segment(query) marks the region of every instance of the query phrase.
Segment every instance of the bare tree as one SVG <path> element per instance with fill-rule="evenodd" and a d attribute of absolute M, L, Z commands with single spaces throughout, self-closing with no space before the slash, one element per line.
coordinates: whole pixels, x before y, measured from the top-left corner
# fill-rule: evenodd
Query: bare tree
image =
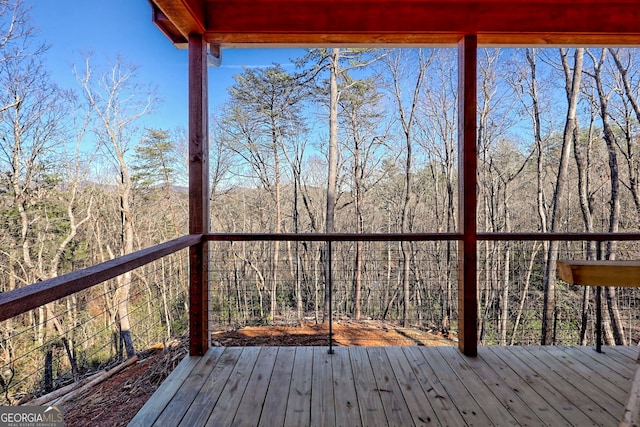
<path fill-rule="evenodd" d="M 96 117 L 94 132 L 99 144 L 117 171 L 116 183 L 119 201 L 120 225 L 120 255 L 131 253 L 135 250 L 134 243 L 133 181 L 127 155 L 133 147 L 139 131 L 140 119 L 150 112 L 156 101 L 153 91 L 148 87 L 136 82 L 136 67 L 119 57 L 110 65 L 109 69 L 99 74 L 95 75 L 90 56 L 85 56 L 82 70 L 74 70 L 76 78 L 83 91 L 90 110 Z M 127 359 L 136 355 L 130 329 L 129 296 L 133 277 L 130 271 L 117 277 L 117 287 L 114 294 L 120 337 L 126 351 Z"/>
<path fill-rule="evenodd" d="M 340 103 L 342 107 L 343 119 L 343 127 L 350 144 L 346 144 L 346 151 L 350 154 L 351 161 L 352 199 L 355 216 L 355 229 L 358 234 L 364 232 L 364 197 L 371 184 L 371 177 L 382 159 L 378 154 L 386 138 L 384 129 L 379 129 L 382 116 L 380 108 L 381 94 L 377 91 L 375 79 L 371 78 L 354 81 L 345 73 L 346 86 Z M 360 320 L 361 312 L 363 261 L 363 241 L 356 241 L 356 248 L 353 282 L 353 315 L 355 320 Z"/>
<path fill-rule="evenodd" d="M 595 82 L 599 103 L 599 111 L 603 127 L 603 137 L 607 147 L 610 183 L 609 216 L 608 232 L 614 233 L 619 231 L 620 213 L 620 190 L 619 169 L 617 157 L 617 148 L 620 144 L 615 134 L 611 121 L 609 105 L 613 94 L 622 90 L 615 84 L 607 90 L 605 86 L 603 71 L 607 56 L 608 48 L 600 49 L 600 54 L 597 58 L 593 51 L 586 50 L 593 63 L 593 72 L 592 77 Z M 613 336 L 613 343 L 620 345 L 626 345 L 620 314 L 617 305 L 615 287 L 606 287 L 607 302 Z M 617 241 L 608 241 L 606 249 L 606 259 L 612 260 L 616 258 Z"/>
<path fill-rule="evenodd" d="M 566 191 L 569 160 L 572 145 L 577 138 L 578 129 L 577 114 L 577 109 L 580 91 L 584 53 L 584 48 L 576 48 L 573 53 L 573 66 L 569 65 L 569 51 L 561 48 L 559 52 L 565 79 L 565 89 L 568 106 L 567 110 L 560 157 L 554 193 L 551 203 L 552 208 L 550 232 L 558 232 L 561 222 L 560 207 Z M 558 256 L 558 241 L 552 241 L 549 245 L 543 282 L 544 290 L 542 332 L 541 345 L 552 345 L 554 341 L 554 327 L 556 307 L 555 292 L 556 273 Z"/>
<path fill-rule="evenodd" d="M 228 147 L 239 155 L 250 169 L 257 174 L 263 187 L 272 195 L 275 208 L 274 233 L 281 233 L 283 228 L 283 200 L 282 193 L 283 169 L 283 152 L 288 141 L 294 138 L 297 132 L 303 131 L 303 123 L 301 119 L 301 105 L 303 97 L 297 80 L 278 65 L 263 69 L 245 69 L 243 74 L 235 76 L 236 83 L 229 89 L 231 98 L 225 109 L 223 121 L 226 133 Z M 277 306 L 277 290 L 280 244 L 277 240 L 273 245 L 272 262 L 270 279 L 271 285 L 270 320 L 275 321 Z"/>
<path fill-rule="evenodd" d="M 640 86 L 640 79 L 637 78 L 637 73 L 631 72 L 638 68 L 638 56 L 635 50 L 629 49 L 608 49 L 619 73 L 622 89 L 624 96 L 630 105 L 630 109 L 635 117 L 637 123 L 640 123 L 640 101 L 638 98 L 638 89 Z M 636 215 L 640 225 L 640 163 L 638 153 L 637 135 L 635 138 L 627 130 L 626 144 L 620 148 L 627 164 L 628 183 L 625 184 L 631 193 L 636 211 Z M 624 121 L 628 124 L 631 122 L 627 119 Z"/>
<path fill-rule="evenodd" d="M 405 197 L 401 221 L 401 233 L 409 233 L 411 229 L 411 217 L 418 201 L 414 189 L 413 178 L 415 173 L 414 166 L 414 128 L 416 123 L 419 100 L 423 89 L 425 74 L 432 61 L 433 53 L 420 49 L 417 53 L 417 61 L 414 65 L 413 71 L 409 71 L 409 63 L 405 52 L 412 52 L 405 50 L 398 50 L 387 53 L 384 61 L 388 71 L 390 80 L 389 90 L 394 101 L 398 116 L 404 141 L 405 159 L 404 175 L 405 179 Z M 410 307 L 410 275 L 411 243 L 403 241 L 401 245 L 403 264 L 403 272 L 402 287 L 404 300 L 403 311 L 403 326 L 408 327 Z M 410 95 L 406 98 L 403 88 L 410 74 L 413 80 L 409 84 Z"/>
<path fill-rule="evenodd" d="M 456 63 L 457 59 L 454 53 L 446 49 L 434 51 L 435 58 L 429 72 L 425 76 L 425 84 L 427 88 L 423 93 L 423 97 L 420 104 L 419 119 L 416 123 L 417 129 L 416 142 L 422 147 L 427 157 L 427 168 L 432 195 L 425 195 L 424 204 L 434 216 L 436 232 L 455 232 L 457 228 L 456 200 L 457 158 L 456 154 L 457 140 L 457 110 Z M 455 305 L 453 294 L 454 278 L 450 273 L 455 262 L 455 242 L 433 242 L 436 252 L 443 244 L 445 248 L 444 262 L 437 265 L 439 270 L 438 283 L 442 284 L 439 288 L 441 313 L 440 328 L 445 335 L 451 328 L 451 323 Z"/>

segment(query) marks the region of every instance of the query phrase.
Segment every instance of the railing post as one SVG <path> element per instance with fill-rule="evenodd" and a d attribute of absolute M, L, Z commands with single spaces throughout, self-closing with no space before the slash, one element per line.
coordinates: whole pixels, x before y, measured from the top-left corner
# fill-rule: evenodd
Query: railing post
<path fill-rule="evenodd" d="M 459 275 L 458 280 L 459 348 L 466 356 L 477 356 L 477 240 L 476 217 L 477 197 L 476 188 L 477 158 L 476 135 L 477 93 L 477 35 L 465 35 L 458 44 L 458 98 L 459 102 L 458 117 L 458 171 L 459 210 L 458 227 L 463 236 L 459 244 L 458 255 Z"/>
<path fill-rule="evenodd" d="M 208 107 L 207 45 L 202 34 L 189 35 L 189 177 L 189 234 L 206 234 L 209 230 L 209 216 Z M 190 355 L 195 356 L 204 355 L 209 348 L 208 277 L 208 243 L 204 237 L 199 243 L 191 247 L 189 252 L 190 266 L 190 305 L 189 316 L 190 338 Z"/>

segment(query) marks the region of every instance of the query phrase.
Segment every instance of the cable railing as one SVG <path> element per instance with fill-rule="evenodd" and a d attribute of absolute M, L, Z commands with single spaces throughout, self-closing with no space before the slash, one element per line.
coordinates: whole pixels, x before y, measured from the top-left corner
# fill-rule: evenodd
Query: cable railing
<path fill-rule="evenodd" d="M 318 324 L 330 320 L 343 321 L 374 320 L 389 328 L 407 325 L 419 330 L 455 335 L 458 331 L 458 234 L 370 235 L 336 234 L 332 235 L 210 234 L 210 318 L 214 329 L 222 330 L 255 325 L 292 326 L 304 323 Z M 603 246 L 615 239 L 618 258 L 639 259 L 640 247 L 638 234 L 594 234 L 574 233 L 552 234 L 530 233 L 478 233 L 477 285 L 479 345 L 540 345 L 544 304 L 544 267 L 548 242 L 559 241 L 558 259 L 583 259 L 590 241 Z M 558 345 L 593 345 L 595 341 L 595 291 L 556 280 L 555 301 L 553 308 L 552 343 Z M 626 343 L 634 344 L 640 341 L 640 320 L 638 314 L 640 290 L 636 288 L 618 288 L 605 310 L 616 314 Z M 327 312 L 328 301 L 325 295 L 327 241 L 332 241 L 331 313 Z M 360 281 L 359 316 L 356 315 L 356 281 Z M 613 324 L 606 322 L 610 339 Z M 407 294 L 409 303 L 405 313 L 404 301 Z"/>
<path fill-rule="evenodd" d="M 120 332 L 122 304 L 127 304 L 126 314 L 132 341 L 136 350 L 145 350 L 151 346 L 188 333 L 188 285 L 189 263 L 185 248 L 201 240 L 199 236 L 186 236 L 181 238 L 82 270 L 29 286 L 0 294 L 0 389 L 2 404 L 19 404 L 79 380 L 92 373 L 119 362 L 124 358 L 124 347 Z M 126 299 L 117 296 L 127 288 L 129 293 Z"/>
<path fill-rule="evenodd" d="M 209 247 L 209 293 L 208 330 L 213 331 L 260 325 L 275 327 L 329 323 L 328 339 L 333 325 L 344 327 L 357 320 L 400 334 L 429 333 L 454 337 L 458 331 L 458 275 L 461 234 L 212 234 L 203 236 Z M 202 243 L 202 235 L 189 235 L 79 271 L 0 294 L 1 388 L 3 402 L 13 404 L 80 378 L 89 368 L 96 368 L 122 357 L 122 344 L 118 339 L 116 294 L 120 286 L 131 286 L 128 302 L 132 337 L 138 348 L 183 333 L 188 329 L 189 297 L 189 263 L 185 249 Z M 601 234 L 477 233 L 477 277 L 479 344 L 484 345 L 539 344 L 543 309 L 545 246 L 551 241 L 559 241 L 559 258 L 584 259 L 588 242 L 598 242 L 604 248 L 609 241 L 617 241 L 616 253 L 619 259 L 639 259 L 640 234 Z M 553 317 L 553 345 L 593 345 L 595 336 L 593 291 L 557 281 Z M 621 288 L 607 298 L 605 310 L 618 312 L 618 326 L 628 345 L 640 342 L 640 291 L 635 288 Z M 360 338 L 342 345 L 367 345 L 367 337 Z M 122 283 L 114 279 L 128 272 L 132 282 Z M 605 338 L 615 325 L 605 319 Z M 407 337 L 424 344 L 425 335 Z M 389 342 L 404 345 L 401 338 L 390 338 Z"/>

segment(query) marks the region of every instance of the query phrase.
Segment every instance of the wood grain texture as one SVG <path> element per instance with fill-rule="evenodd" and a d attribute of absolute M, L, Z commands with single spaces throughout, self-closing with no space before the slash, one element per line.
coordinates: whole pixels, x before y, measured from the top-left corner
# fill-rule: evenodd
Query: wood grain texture
<path fill-rule="evenodd" d="M 640 287 L 640 260 L 631 260 L 627 261 L 621 260 L 600 260 L 594 261 L 577 260 L 573 261 L 558 261 L 558 277 L 568 283 L 586 286 L 604 286 L 627 287 Z"/>
<path fill-rule="evenodd" d="M 161 15 L 154 14 L 154 22 L 176 45 L 182 45 L 190 33 L 206 34 L 207 41 L 225 46 L 255 45 L 260 46 L 358 45 L 415 45 L 434 44 L 455 45 L 463 34 L 476 34 L 480 44 L 502 45 L 563 44 L 640 44 L 640 3 L 634 0 L 558 0 L 397 0 L 393 2 L 378 0 L 152 0 L 153 8 L 162 11 Z"/>
<path fill-rule="evenodd" d="M 439 426 L 489 425 L 556 426 L 616 425 L 624 416 L 626 397 L 636 370 L 637 348 L 608 346 L 605 353 L 597 353 L 590 347 L 533 347 L 480 347 L 476 358 L 466 357 L 453 347 L 337 347 L 334 355 L 327 355 L 327 347 L 281 347 L 212 348 L 203 358 L 188 357 L 154 395 L 130 425 L 161 426 L 171 425 L 190 426 L 214 425 L 325 426 L 393 426 L 398 425 Z"/>
<path fill-rule="evenodd" d="M 477 226 L 476 222 L 477 200 L 476 184 L 477 174 L 476 119 L 477 111 L 477 36 L 465 35 L 458 45 L 458 194 L 459 201 L 458 220 L 458 228 L 464 236 L 458 247 L 458 306 L 459 328 L 459 348 L 466 356 L 475 356 L 477 352 L 477 252 Z"/>
<path fill-rule="evenodd" d="M 208 108 L 208 86 L 207 45 L 201 34 L 190 34 L 188 58 L 189 68 L 189 223 L 190 234 L 206 234 L 209 230 L 209 215 Z M 190 305 L 189 316 L 190 338 L 190 355 L 195 356 L 203 356 L 209 347 L 208 312 L 208 273 L 209 269 L 208 242 L 203 242 L 190 248 L 190 276 L 189 297 Z"/>
<path fill-rule="evenodd" d="M 187 235 L 162 244 L 128 254 L 81 270 L 6 292 L 0 293 L 0 321 L 8 319 L 15 316 L 83 290 L 166 256 L 188 247 L 195 245 L 202 241 L 202 235 Z"/>

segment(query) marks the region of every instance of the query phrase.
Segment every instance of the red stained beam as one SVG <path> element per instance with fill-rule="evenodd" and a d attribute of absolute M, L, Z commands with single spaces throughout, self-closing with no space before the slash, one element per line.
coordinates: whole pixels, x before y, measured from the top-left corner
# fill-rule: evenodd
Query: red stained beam
<path fill-rule="evenodd" d="M 401 0 L 393 1 L 371 0 L 208 0 L 205 6 L 207 40 L 224 45 L 261 44 L 325 44 L 329 43 L 402 44 L 438 43 L 455 44 L 463 34 L 476 34 L 480 43 L 515 45 L 522 44 L 575 43 L 602 44 L 617 43 L 632 44 L 640 42 L 640 2 L 635 0 L 602 1 L 588 0 L 561 1 L 503 0 Z"/>
<path fill-rule="evenodd" d="M 477 36 L 467 35 L 460 42 L 458 46 L 458 97 L 459 103 L 458 126 L 458 186 L 459 207 L 458 230 L 464 236 L 458 247 L 459 254 L 458 259 L 458 326 L 459 348 L 466 356 L 477 356 L 478 335 L 477 320 L 477 238 L 476 219 L 477 199 L 476 184 L 477 162 L 476 132 L 477 90 Z"/>
<path fill-rule="evenodd" d="M 154 9 L 162 13 L 154 13 L 154 21 L 176 45 L 184 47 L 189 34 L 205 34 L 206 41 L 228 47 L 250 45 L 263 47 L 285 45 L 291 46 L 336 45 L 455 45 L 464 34 L 477 34 L 479 45 L 640 45 L 640 1 L 634 0 L 441 0 L 159 0 L 151 0 Z"/>
<path fill-rule="evenodd" d="M 209 214 L 208 107 L 208 85 L 207 46 L 201 34 L 191 34 L 189 38 L 189 197 L 189 231 L 193 234 L 206 234 L 209 230 Z M 190 309 L 189 313 L 190 331 L 190 355 L 195 356 L 201 356 L 205 354 L 209 346 L 208 303 L 208 269 L 209 265 L 208 242 L 204 241 L 190 248 Z"/>

